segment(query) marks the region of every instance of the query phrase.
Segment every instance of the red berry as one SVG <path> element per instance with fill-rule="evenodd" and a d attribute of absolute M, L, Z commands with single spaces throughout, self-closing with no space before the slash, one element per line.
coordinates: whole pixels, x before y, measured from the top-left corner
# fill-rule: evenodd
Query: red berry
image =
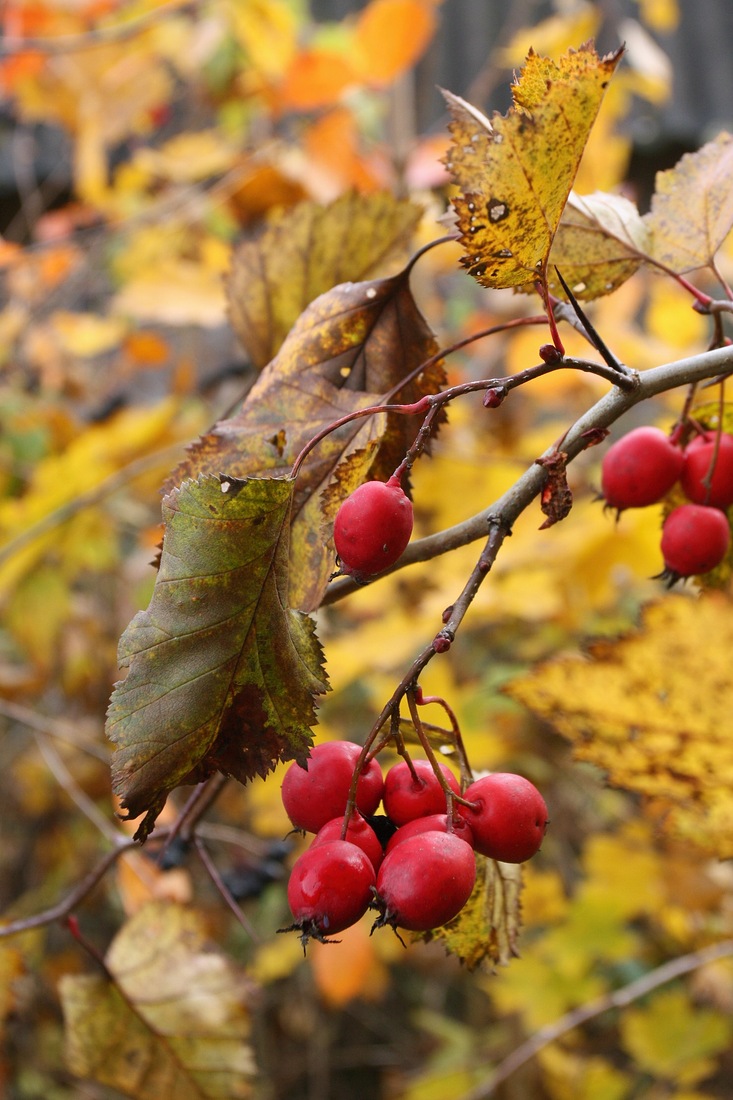
<path fill-rule="evenodd" d="M 293 927 L 281 931 L 300 929 L 305 942 L 309 936 L 321 940 L 327 935 L 339 932 L 355 923 L 366 911 L 373 896 L 372 888 L 375 884 L 375 870 L 367 855 L 358 847 L 345 841 L 337 840 L 319 845 L 313 845 L 298 858 L 292 868 L 287 889 L 288 902 L 294 919 Z"/>
<path fill-rule="evenodd" d="M 344 740 L 320 743 L 311 752 L 306 769 L 295 763 L 290 766 L 283 779 L 281 795 L 284 807 L 293 825 L 297 828 L 316 833 L 330 820 L 344 814 L 355 766 L 361 750 L 358 745 Z M 365 817 L 373 814 L 382 798 L 383 780 L 381 770 L 376 760 L 372 760 L 364 769 L 358 781 L 356 803 L 358 809 Z"/>
<path fill-rule="evenodd" d="M 411 502 L 402 489 L 399 479 L 393 476 L 386 482 L 372 481 L 362 484 L 344 500 L 337 513 L 334 525 L 334 540 L 342 571 L 359 579 L 368 578 L 386 569 L 398 559 L 409 542 L 413 524 L 413 510 Z"/>
<path fill-rule="evenodd" d="M 443 832 L 452 832 L 471 846 L 473 846 L 473 835 L 467 822 L 458 816 L 454 821 L 450 830 L 448 828 L 448 816 L 444 813 L 419 817 L 407 822 L 398 828 L 387 843 L 386 851 L 387 855 L 399 844 L 410 838 L 421 833 L 434 831 Z"/>
<path fill-rule="evenodd" d="M 522 776 L 510 773 L 493 773 L 474 782 L 464 792 L 464 799 L 476 804 L 475 809 L 459 804 L 456 810 L 469 824 L 473 833 L 475 850 L 491 858 L 510 863 L 520 863 L 532 857 L 540 848 L 548 822 L 547 807 L 541 794 L 533 784 Z"/>
<path fill-rule="evenodd" d="M 368 857 L 377 871 L 384 857 L 384 850 L 372 827 L 368 823 L 356 810 L 350 818 L 345 839 L 360 848 Z M 312 842 L 311 847 L 336 840 L 340 840 L 343 824 L 343 814 L 326 823 L 319 831 Z"/>
<path fill-rule="evenodd" d="M 385 777 L 383 799 L 385 811 L 392 822 L 400 826 L 413 819 L 446 811 L 446 796 L 428 760 L 419 759 L 412 762 L 417 778 L 416 782 L 406 761 L 401 761 L 390 768 Z M 445 764 L 439 765 L 449 785 L 455 794 L 460 794 L 459 784 L 452 773 Z"/>
<path fill-rule="evenodd" d="M 385 858 L 377 877 L 377 895 L 382 914 L 376 925 L 390 924 L 414 931 L 425 931 L 445 924 L 457 915 L 471 895 L 476 875 L 474 852 L 468 844 L 452 833 L 432 831 L 408 838 L 394 848 Z"/>
<path fill-rule="evenodd" d="M 658 502 L 669 492 L 680 476 L 684 461 L 683 454 L 659 428 L 644 425 L 631 431 L 611 446 L 604 456 L 601 475 L 602 493 L 607 505 L 619 511 L 633 507 L 642 507 Z"/>
<path fill-rule="evenodd" d="M 705 574 L 721 563 L 727 554 L 730 543 L 730 528 L 726 515 L 717 508 L 696 504 L 686 504 L 675 508 L 667 517 L 662 528 L 661 549 L 665 564 L 667 576 L 671 579 Z"/>
<path fill-rule="evenodd" d="M 698 504 L 704 504 L 719 508 L 726 508 L 733 503 L 733 435 L 722 433 L 718 445 L 715 433 L 707 433 L 692 440 L 684 452 L 684 463 L 680 479 L 682 489 L 689 500 Z M 705 480 L 715 462 L 709 488 Z"/>

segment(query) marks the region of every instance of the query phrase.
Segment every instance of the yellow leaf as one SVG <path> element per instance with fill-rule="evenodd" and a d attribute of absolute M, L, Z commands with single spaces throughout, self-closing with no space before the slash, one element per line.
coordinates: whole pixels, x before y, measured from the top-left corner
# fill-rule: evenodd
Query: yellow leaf
<path fill-rule="evenodd" d="M 292 4 L 284 0 L 230 0 L 227 7 L 235 36 L 244 48 L 250 65 L 268 79 L 280 77 L 296 54 L 298 30 L 296 14 Z"/>
<path fill-rule="evenodd" d="M 106 954 L 104 975 L 65 975 L 59 984 L 65 1019 L 68 1063 L 72 1073 L 141 1100 L 156 1100 L 174 1096 L 179 1100 L 244 1100 L 252 1095 L 253 1059 L 248 1040 L 250 1027 L 247 1004 L 252 994 L 249 984 L 224 956 L 211 948 L 200 914 L 173 903 L 155 902 L 144 907 L 121 928 Z"/>
<path fill-rule="evenodd" d="M 733 687 L 729 672 L 729 654 L 733 645 L 733 620 L 730 597 L 710 591 L 700 598 L 669 596 L 647 606 L 640 629 L 618 640 L 593 642 L 584 658 L 568 657 L 544 662 L 528 675 L 512 682 L 506 690 L 574 743 L 574 755 L 607 770 L 611 783 L 643 795 L 665 831 L 685 838 L 723 859 L 733 856 L 733 804 L 729 795 L 733 782 L 733 747 L 725 721 L 720 721 L 733 707 Z"/>
<path fill-rule="evenodd" d="M 543 1083 L 548 1090 L 552 1100 L 624 1100 L 631 1095 L 633 1079 L 601 1057 L 577 1055 L 554 1044 L 540 1051 L 538 1056 L 543 1072 Z"/>
<path fill-rule="evenodd" d="M 553 293 L 559 297 L 565 296 L 553 269 L 557 267 L 577 298 L 591 300 L 612 292 L 637 270 L 642 260 L 646 242 L 646 227 L 634 204 L 619 195 L 597 192 L 589 196 L 570 195 L 562 216 L 551 250 L 548 283 Z"/>
<path fill-rule="evenodd" d="M 601 15 L 595 6 L 584 2 L 578 6 L 577 10 L 569 14 L 551 16 L 532 26 L 523 26 L 499 52 L 500 63 L 507 68 L 512 69 L 521 64 L 530 50 L 546 56 L 555 56 L 581 42 L 585 42 L 595 37 L 601 22 Z"/>
<path fill-rule="evenodd" d="M 531 283 L 544 273 L 552 241 L 606 87 L 621 56 L 621 50 L 600 60 L 590 44 L 565 54 L 558 63 L 530 52 L 518 81 L 513 86 L 514 104 L 506 116 L 494 115 L 492 122 L 461 98 L 445 92 L 452 117 L 451 130 L 453 141 L 446 163 L 462 194 L 453 199 L 465 252 L 462 263 L 481 284 L 488 287 L 512 287 Z"/>
<path fill-rule="evenodd" d="M 684 155 L 675 167 L 657 174 L 655 191 L 650 211 L 644 218 L 650 237 L 650 253 L 654 260 L 680 274 L 711 265 L 715 255 L 733 226 L 733 189 L 729 186 L 733 166 L 733 135 L 724 132 L 696 152 Z"/>
<path fill-rule="evenodd" d="M 389 84 L 414 64 L 425 50 L 435 31 L 436 18 L 431 4 L 422 0 L 371 0 L 359 15 L 355 24 L 352 59 L 356 73 L 366 84 L 379 87 Z"/>
<path fill-rule="evenodd" d="M 91 313 L 76 313 L 64 311 L 55 311 L 50 318 L 50 325 L 56 334 L 62 350 L 73 356 L 84 357 L 93 357 L 115 348 L 125 335 L 127 325 L 121 318 L 107 317 Z"/>
<path fill-rule="evenodd" d="M 139 149 L 135 154 L 134 163 L 145 174 L 178 183 L 193 183 L 225 172 L 231 168 L 235 157 L 235 150 L 223 140 L 221 134 L 213 129 L 178 134 L 158 148 L 148 147 Z"/>
<path fill-rule="evenodd" d="M 620 1023 L 623 1046 L 634 1059 L 642 1071 L 684 1086 L 693 1086 L 712 1073 L 715 1067 L 715 1056 L 727 1050 L 733 1037 L 733 1024 L 730 1018 L 719 1013 L 693 1005 L 683 989 L 670 989 L 656 994 L 648 1005 L 628 1009 L 623 1013 Z"/>

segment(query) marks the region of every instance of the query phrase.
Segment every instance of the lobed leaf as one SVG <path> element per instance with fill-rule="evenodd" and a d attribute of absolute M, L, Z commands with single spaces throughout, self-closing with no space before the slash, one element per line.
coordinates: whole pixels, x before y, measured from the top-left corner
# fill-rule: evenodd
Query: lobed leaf
<path fill-rule="evenodd" d="M 575 296 L 582 300 L 593 300 L 612 292 L 630 278 L 643 262 L 648 245 L 646 224 L 633 203 L 621 196 L 602 192 L 580 196 L 571 191 L 552 245 L 548 275 L 548 287 L 557 298 L 565 296 L 554 269 L 558 268 Z"/>
<path fill-rule="evenodd" d="M 672 595 L 647 606 L 640 629 L 620 639 L 592 642 L 585 658 L 564 657 L 543 662 L 530 673 L 511 682 L 505 690 L 574 743 L 574 756 L 606 770 L 612 784 L 643 795 L 649 808 L 666 832 L 690 841 L 708 853 L 723 858 L 733 857 L 733 805 L 729 796 L 733 779 L 733 748 L 724 717 L 733 707 L 733 688 L 729 673 L 729 655 L 733 640 L 732 600 L 720 593 L 709 592 L 698 600 Z"/>
<path fill-rule="evenodd" d="M 130 818 L 147 813 L 137 835 L 145 839 L 172 788 L 198 781 L 217 769 L 244 782 L 256 775 L 264 776 L 281 759 L 305 760 L 315 719 L 314 698 L 327 689 L 320 648 L 310 618 L 288 607 L 288 550 L 292 482 L 284 479 L 239 480 L 222 476 L 191 479 L 163 499 L 165 530 L 159 573 L 148 609 L 137 613 L 120 640 L 119 661 L 130 669 L 127 679 L 115 685 L 108 712 L 107 732 L 116 747 L 112 763 L 113 786 Z"/>
<path fill-rule="evenodd" d="M 250 1025 L 247 1005 L 253 990 L 225 957 L 211 949 L 200 913 L 169 902 L 152 902 L 143 908 L 120 929 L 105 957 L 107 976 L 64 975 L 59 985 L 65 1021 L 68 1065 L 74 1075 L 112 1088 L 134 1100 L 158 1100 L 162 1097 L 174 1097 L 178 1100 L 244 1100 L 251 1096 L 255 1068 L 249 1040 Z"/>
<path fill-rule="evenodd" d="M 465 254 L 461 262 L 482 286 L 498 288 L 525 286 L 545 274 L 551 246 L 586 143 L 608 83 L 624 50 L 600 59 L 590 43 L 575 51 L 566 52 L 557 63 L 530 51 L 518 81 L 513 86 L 513 106 L 505 116 L 494 114 L 491 121 L 461 98 L 445 92 L 452 119 L 450 126 L 453 142 L 445 162 L 462 194 L 453 199 Z"/>

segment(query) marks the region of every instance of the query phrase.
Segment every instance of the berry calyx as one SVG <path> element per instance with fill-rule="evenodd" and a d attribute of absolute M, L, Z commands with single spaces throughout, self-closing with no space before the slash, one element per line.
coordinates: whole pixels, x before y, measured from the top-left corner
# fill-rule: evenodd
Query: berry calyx
<path fill-rule="evenodd" d="M 344 840 L 355 845 L 365 852 L 376 871 L 379 867 L 384 857 L 384 850 L 374 830 L 356 810 L 350 817 Z M 326 823 L 319 831 L 312 842 L 311 847 L 342 839 L 341 835 L 343 827 L 343 815 Z"/>
<path fill-rule="evenodd" d="M 719 508 L 726 508 L 733 504 L 733 436 L 726 433 L 721 434 L 718 441 L 715 433 L 709 432 L 692 440 L 684 452 L 684 462 L 680 478 L 680 484 L 687 498 L 692 502 Z"/>
<path fill-rule="evenodd" d="M 473 834 L 475 851 L 494 859 L 510 863 L 521 863 L 532 857 L 540 848 L 548 822 L 547 806 L 541 794 L 529 780 L 514 773 L 493 773 L 470 784 L 464 793 L 464 798 L 475 806 L 457 805 L 457 812 L 469 825 Z"/>
<path fill-rule="evenodd" d="M 342 572 L 351 575 L 357 580 L 364 580 L 381 572 L 396 562 L 408 544 L 413 526 L 413 506 L 404 492 L 398 478 L 393 475 L 387 482 L 372 481 L 362 484 L 344 500 L 339 509 L 334 522 L 334 540 Z"/>
<path fill-rule="evenodd" d="M 297 763 L 291 765 L 284 776 L 281 793 L 283 805 L 290 820 L 295 827 L 316 834 L 329 820 L 344 815 L 355 766 L 361 750 L 357 744 L 345 741 L 322 742 L 312 749 L 306 768 Z M 373 759 L 364 769 L 358 780 L 355 805 L 362 815 L 368 816 L 374 813 L 380 802 L 383 790 L 383 777 L 378 763 Z"/>
<path fill-rule="evenodd" d="M 446 795 L 428 760 L 419 759 L 412 762 L 413 772 L 406 761 L 401 761 L 390 768 L 385 777 L 383 799 L 385 811 L 392 822 L 399 826 L 416 818 L 446 812 Z M 446 765 L 440 763 L 440 768 L 450 788 L 456 794 L 460 794 L 459 785 L 454 775 Z"/>
<path fill-rule="evenodd" d="M 280 932 L 300 930 L 304 949 L 309 937 L 328 943 L 326 936 L 337 933 L 354 924 L 366 911 L 372 899 L 376 876 L 373 865 L 364 851 L 355 845 L 339 839 L 318 845 L 313 845 L 297 859 L 291 871 L 286 895 L 295 922 Z"/>
<path fill-rule="evenodd" d="M 680 476 L 684 461 L 683 453 L 660 429 L 650 426 L 644 426 L 632 430 L 613 444 L 606 453 L 602 462 L 601 479 L 602 494 L 607 506 L 621 511 L 627 508 L 642 507 L 659 502 L 672 488 Z"/>
<path fill-rule="evenodd" d="M 409 838 L 397 845 L 385 858 L 377 877 L 377 904 L 382 912 L 374 927 L 380 927 L 389 924 L 413 931 L 425 931 L 439 927 L 454 918 L 464 906 L 471 894 L 476 876 L 475 856 L 471 847 L 453 833 L 430 831 Z"/>
<path fill-rule="evenodd" d="M 727 554 L 731 539 L 730 527 L 726 515 L 717 508 L 703 505 L 690 503 L 679 506 L 669 513 L 663 525 L 661 540 L 661 549 L 666 569 L 661 576 L 671 584 L 677 579 L 705 574 L 719 565 Z"/>

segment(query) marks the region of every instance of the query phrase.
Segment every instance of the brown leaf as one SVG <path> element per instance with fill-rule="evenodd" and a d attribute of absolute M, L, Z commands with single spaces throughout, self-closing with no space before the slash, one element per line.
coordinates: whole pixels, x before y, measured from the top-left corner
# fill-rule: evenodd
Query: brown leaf
<path fill-rule="evenodd" d="M 540 530 L 548 528 L 565 518 L 569 513 L 572 507 L 573 497 L 567 481 L 567 454 L 563 452 L 555 452 L 554 454 L 536 460 L 537 464 L 542 466 L 546 471 L 547 479 L 541 491 L 540 498 L 541 509 L 547 518 L 540 526 Z"/>
<path fill-rule="evenodd" d="M 277 354 L 286 336 L 304 309 L 319 296 L 340 283 L 366 280 L 384 272 L 386 266 L 403 254 L 421 216 L 422 210 L 412 202 L 399 201 L 387 194 L 362 195 L 350 192 L 325 207 L 315 203 L 302 203 L 293 209 L 273 215 L 259 239 L 240 244 L 234 254 L 227 290 L 232 325 L 255 367 L 261 368 Z"/>
<path fill-rule="evenodd" d="M 584 197 L 571 192 L 552 245 L 548 274 L 548 287 L 557 298 L 565 297 L 554 270 L 556 266 L 576 297 L 582 300 L 593 300 L 612 292 L 624 283 L 642 264 L 648 244 L 647 228 L 635 205 L 621 196 L 599 192 Z"/>
<path fill-rule="evenodd" d="M 387 279 L 338 285 L 319 297 L 301 314 L 275 359 L 263 371 L 237 414 L 219 423 L 189 449 L 187 458 L 170 476 L 167 487 L 198 474 L 223 472 L 237 478 L 288 473 L 299 452 L 317 433 L 348 413 L 374 405 L 401 380 L 437 351 L 436 341 L 417 307 L 409 287 L 409 269 Z M 320 494 L 330 486 L 331 500 L 338 483 L 333 481 L 338 464 L 356 452 L 362 452 L 360 477 L 389 477 L 414 439 L 421 424 L 417 418 L 392 414 L 353 422 L 328 435 L 308 457 L 296 482 L 292 518 L 294 529 L 291 543 L 295 557 L 291 571 L 291 597 L 293 605 L 308 611 L 318 607 L 333 567 L 333 552 L 321 529 Z M 396 400 L 411 403 L 427 393 L 440 391 L 446 377 L 441 364 L 435 364 L 401 389 Z M 352 475 L 345 480 L 345 493 L 356 486 Z"/>

